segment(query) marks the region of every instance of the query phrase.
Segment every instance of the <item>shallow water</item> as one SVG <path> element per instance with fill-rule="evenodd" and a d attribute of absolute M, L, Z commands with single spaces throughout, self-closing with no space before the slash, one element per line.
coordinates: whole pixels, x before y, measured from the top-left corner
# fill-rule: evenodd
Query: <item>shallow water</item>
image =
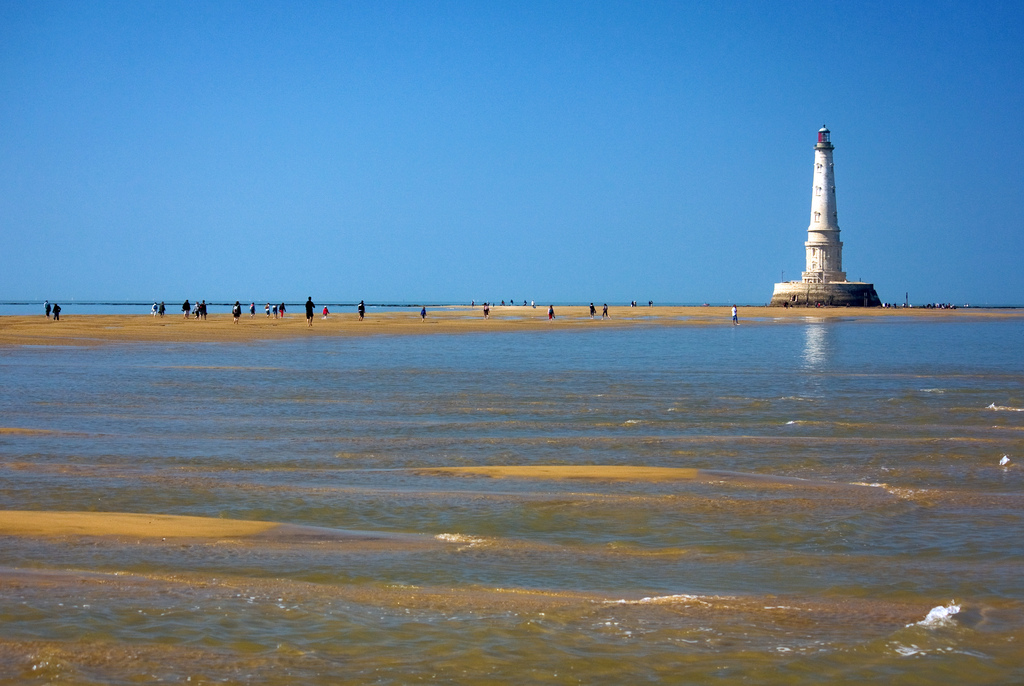
<path fill-rule="evenodd" d="M 4 509 L 145 512 L 264 520 L 335 529 L 401 534 L 382 543 L 297 535 L 226 541 L 136 541 L 122 537 L 0 538 L 0 681 L 122 684 L 155 677 L 174 682 L 360 683 L 620 683 L 715 680 L 725 683 L 1009 683 L 1024 680 L 1024 586 L 1022 516 L 1024 509 L 1024 325 L 1019 321 L 919 321 L 888 318 L 868 321 L 753 322 L 740 326 L 292 340 L 244 345 L 113 345 L 85 348 L 25 347 L 0 350 L 0 426 L 39 432 L 0 432 L 0 494 Z M 628 465 L 720 470 L 710 478 L 672 482 L 494 479 L 417 472 L 426 467 L 515 464 Z"/>

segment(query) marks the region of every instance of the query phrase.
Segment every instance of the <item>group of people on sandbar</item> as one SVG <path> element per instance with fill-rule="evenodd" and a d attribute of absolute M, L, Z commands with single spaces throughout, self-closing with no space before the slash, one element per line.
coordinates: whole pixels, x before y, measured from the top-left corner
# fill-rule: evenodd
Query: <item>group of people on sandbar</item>
<path fill-rule="evenodd" d="M 52 306 L 47 299 L 44 304 L 44 309 L 46 318 L 50 319 L 52 313 L 52 321 L 59 321 L 60 317 L 61 307 L 55 303 Z"/>
<path fill-rule="evenodd" d="M 207 305 L 205 300 L 192 302 L 186 299 L 180 308 L 184 319 L 192 318 L 205 320 L 207 316 Z M 283 302 L 272 305 L 268 301 L 264 308 L 266 318 L 285 318 L 288 306 Z M 313 314 L 316 307 L 310 296 L 305 303 L 306 318 L 308 326 L 312 326 Z M 234 323 L 238 322 L 244 309 L 239 300 L 232 307 L 231 311 Z M 154 302 L 151 311 L 152 316 L 164 316 L 166 309 L 163 301 L 158 304 Z M 366 309 L 365 302 L 361 300 L 357 307 L 359 321 L 364 320 Z M 254 318 L 257 310 L 255 302 L 251 300 L 248 310 L 250 318 Z M 328 307 L 324 306 L 321 313 L 322 319 L 326 320 L 330 313 Z M 51 307 L 47 301 L 46 306 L 46 316 L 50 316 Z M 59 307 L 54 305 L 54 312 L 59 311 Z"/>
<path fill-rule="evenodd" d="M 273 317 L 274 318 L 284 318 L 286 311 L 286 307 L 285 303 L 271 305 L 268 301 L 265 306 L 264 310 L 267 318 Z"/>
<path fill-rule="evenodd" d="M 181 306 L 183 318 L 206 319 L 208 310 L 205 299 L 194 303 L 186 299 Z M 287 310 L 285 302 L 273 305 L 268 302 L 264 308 L 266 317 L 284 318 Z M 47 300 L 44 304 L 44 311 L 47 319 L 59 320 L 61 308 L 58 304 L 52 304 Z M 310 295 L 305 304 L 307 326 L 312 327 L 316 307 Z M 153 303 L 150 315 L 162 317 L 166 314 L 165 302 Z M 244 308 L 237 299 L 231 309 L 234 323 L 238 323 Z M 365 303 L 362 299 L 357 305 L 358 321 L 364 321 L 366 310 Z M 482 307 L 484 319 L 489 319 L 491 303 L 483 302 Z M 604 302 L 601 314 L 602 320 L 611 318 L 608 309 L 608 304 Z M 731 313 L 733 323 L 738 324 L 738 308 L 733 304 Z M 590 319 L 596 319 L 597 310 L 592 301 L 589 306 Z M 553 305 L 549 305 L 547 312 L 547 320 L 556 319 Z M 255 318 L 256 306 L 253 300 L 248 307 L 250 318 Z M 955 309 L 955 305 L 943 304 L 925 306 L 943 309 Z M 426 307 L 422 306 L 419 313 L 421 321 L 425 321 L 427 314 Z M 321 311 L 322 319 L 326 320 L 330 313 L 326 304 Z M 636 301 L 631 301 L 630 306 L 637 307 Z M 648 307 L 653 306 L 653 301 L 648 301 Z M 475 308 L 475 300 L 470 304 Z"/>
<path fill-rule="evenodd" d="M 184 319 L 188 319 L 192 318 L 205 320 L 207 317 L 207 305 L 204 299 L 201 303 L 197 300 L 193 305 L 187 298 L 182 304 L 181 309 Z"/>
<path fill-rule="evenodd" d="M 491 304 L 486 301 L 482 303 L 482 310 L 484 318 L 489 320 Z M 547 312 L 547 317 L 549 321 L 556 318 L 553 305 L 549 305 Z M 605 303 L 602 310 L 602 319 L 609 319 L 611 318 L 608 312 L 608 305 Z M 596 316 L 596 308 L 593 302 L 589 305 L 590 315 L 593 320 Z M 471 302 L 471 307 L 475 307 L 475 300 Z M 425 317 L 425 309 L 421 313 L 421 317 Z M 535 301 L 532 307 L 536 308 Z M 506 305 L 503 300 L 501 305 Z M 528 303 L 524 301 L 524 307 Z"/>

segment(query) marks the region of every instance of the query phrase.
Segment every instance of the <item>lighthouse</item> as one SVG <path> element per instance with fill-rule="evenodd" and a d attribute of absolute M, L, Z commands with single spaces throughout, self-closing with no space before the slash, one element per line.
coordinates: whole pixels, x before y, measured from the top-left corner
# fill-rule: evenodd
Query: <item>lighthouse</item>
<path fill-rule="evenodd" d="M 800 281 L 777 283 L 770 304 L 778 306 L 877 306 L 881 304 L 872 283 L 849 282 L 843 269 L 842 256 L 843 243 L 840 239 L 836 198 L 836 190 L 831 133 L 825 125 L 819 130 L 814 148 L 814 166 L 812 179 L 810 220 L 805 245 L 805 270 Z"/>
<path fill-rule="evenodd" d="M 802 282 L 809 283 L 846 282 L 846 274 L 842 270 L 842 243 L 839 239 L 840 230 L 837 216 L 833 153 L 834 147 L 830 140 L 830 131 L 824 126 L 818 131 L 818 141 L 814 148 L 815 154 L 810 222 L 808 229 L 808 239 L 805 243 L 806 255 L 806 270 L 802 274 Z"/>

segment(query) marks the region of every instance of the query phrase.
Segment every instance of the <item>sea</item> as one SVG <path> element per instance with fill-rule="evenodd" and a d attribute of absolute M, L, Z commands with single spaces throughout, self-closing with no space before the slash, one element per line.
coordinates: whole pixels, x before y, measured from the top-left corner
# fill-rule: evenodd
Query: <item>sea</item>
<path fill-rule="evenodd" d="M 124 536 L 0 537 L 0 684 L 339 684 L 687 684 L 1013 684 L 1024 676 L 1024 318 L 898 317 L 746 319 L 739 326 L 690 323 L 522 332 L 367 336 L 223 343 L 0 347 L 0 426 L 37 432 L 0 432 L 0 502 L 4 509 L 168 514 L 281 522 L 280 534 L 245 539 L 139 540 Z M 680 480 L 493 477 L 424 471 L 431 467 L 510 466 L 668 467 L 701 470 Z"/>

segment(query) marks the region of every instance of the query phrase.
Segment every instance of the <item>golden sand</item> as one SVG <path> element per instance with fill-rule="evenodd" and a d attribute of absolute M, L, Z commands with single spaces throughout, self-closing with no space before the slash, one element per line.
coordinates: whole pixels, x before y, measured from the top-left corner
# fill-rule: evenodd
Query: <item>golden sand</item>
<path fill-rule="evenodd" d="M 0 535 L 33 536 L 120 536 L 140 538 L 235 538 L 252 536 L 266 532 L 278 526 L 277 523 L 188 516 L 124 513 L 30 511 L 0 511 Z"/>
<path fill-rule="evenodd" d="M 401 309 L 369 313 L 361 323 L 353 312 L 332 315 L 325 321 L 317 314 L 310 329 L 301 313 L 282 318 L 267 318 L 261 312 L 253 319 L 245 313 L 236 325 L 229 314 L 212 314 L 205 322 L 170 315 L 160 318 L 144 315 L 76 315 L 66 312 L 60 321 L 49 320 L 42 316 L 0 316 L 0 345 L 93 345 L 106 342 L 135 341 L 173 342 L 240 342 L 316 336 L 354 336 L 358 335 L 575 330 L 598 327 L 731 325 L 731 310 L 726 307 L 616 307 L 610 309 L 612 319 L 590 318 L 588 307 L 557 307 L 555 321 L 547 321 L 546 307 L 492 307 L 490 319 L 483 320 L 481 309 L 468 307 L 428 310 L 428 317 L 421 322 L 418 311 Z M 1024 317 L 1024 310 L 959 310 L 852 308 L 790 308 L 744 307 L 739 310 L 740 324 L 756 325 L 787 320 L 849 318 L 872 318 L 890 316 L 922 318 L 999 318 Z"/>

